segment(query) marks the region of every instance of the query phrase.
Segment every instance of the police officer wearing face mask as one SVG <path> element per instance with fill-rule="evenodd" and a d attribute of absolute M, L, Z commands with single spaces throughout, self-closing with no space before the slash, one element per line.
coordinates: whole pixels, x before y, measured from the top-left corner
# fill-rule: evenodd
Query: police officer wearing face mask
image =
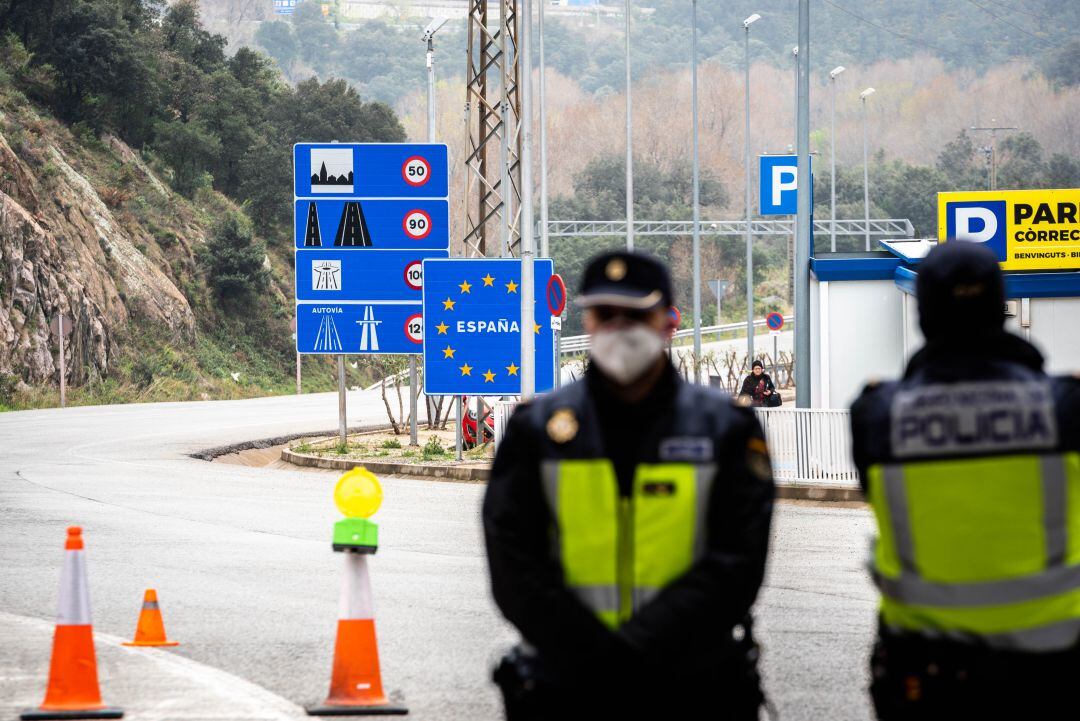
<path fill-rule="evenodd" d="M 879 638 L 872 659 L 872 694 L 880 720 L 1076 718 L 1075 684 L 1080 671 L 1080 380 L 1046 376 L 1041 355 L 1030 343 L 1004 330 L 1004 284 L 995 253 L 977 244 L 954 241 L 936 247 L 918 268 L 917 293 L 920 324 L 927 344 L 912 357 L 900 382 L 870 385 L 852 407 L 853 451 L 861 482 L 875 513 L 879 531 L 871 567 L 881 595 Z"/>
<path fill-rule="evenodd" d="M 665 267 L 647 255 L 619 252 L 594 257 L 586 269 L 578 303 L 585 308 L 584 325 L 591 338 L 590 363 L 585 379 L 517 408 L 496 456 L 482 510 L 494 600 L 524 640 L 495 670 L 510 721 L 644 718 L 756 719 L 762 700 L 749 612 L 763 579 L 774 492 L 767 448 L 754 414 L 715 390 L 683 382 L 663 351 L 675 328 L 669 312 L 673 294 Z"/>

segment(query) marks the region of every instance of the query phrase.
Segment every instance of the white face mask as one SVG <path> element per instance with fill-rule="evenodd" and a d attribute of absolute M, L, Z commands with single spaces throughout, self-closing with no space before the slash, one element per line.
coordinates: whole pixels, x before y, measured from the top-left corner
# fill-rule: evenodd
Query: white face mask
<path fill-rule="evenodd" d="M 600 329 L 591 336 L 590 357 L 605 374 L 620 384 L 627 385 L 641 377 L 655 362 L 663 351 L 664 339 L 654 330 L 645 325 L 639 323 L 631 326 L 611 329 Z"/>

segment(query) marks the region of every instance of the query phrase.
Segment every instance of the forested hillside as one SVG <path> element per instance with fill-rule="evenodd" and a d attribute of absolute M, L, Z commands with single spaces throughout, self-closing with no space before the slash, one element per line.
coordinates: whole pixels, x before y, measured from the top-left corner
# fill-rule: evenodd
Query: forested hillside
<path fill-rule="evenodd" d="M 0 0 L 0 406 L 53 402 L 42 386 L 56 381 L 55 343 L 48 322 L 60 311 L 76 321 L 67 364 L 76 402 L 250 395 L 291 388 L 294 365 L 291 337 L 291 144 L 312 137 L 391 142 L 405 138 L 402 127 L 388 105 L 364 101 L 345 81 L 312 79 L 291 87 L 270 60 L 247 47 L 227 56 L 225 38 L 203 30 L 195 1 L 167 5 L 157 0 Z M 314 359 L 306 366 L 308 388 L 330 387 L 330 367 Z M 360 366 L 352 382 L 360 382 L 370 373 Z"/>

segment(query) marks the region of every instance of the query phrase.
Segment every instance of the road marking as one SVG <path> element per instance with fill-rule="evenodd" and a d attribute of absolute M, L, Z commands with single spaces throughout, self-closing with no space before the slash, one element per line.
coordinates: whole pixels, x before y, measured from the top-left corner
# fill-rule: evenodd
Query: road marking
<path fill-rule="evenodd" d="M 114 691 L 104 690 L 106 699 L 113 703 L 124 702 L 129 715 L 144 721 L 170 721 L 218 719 L 229 719 L 233 721 L 289 721 L 307 716 L 300 707 L 262 687 L 229 673 L 167 651 L 148 648 L 130 648 L 122 645 L 124 639 L 109 634 L 94 632 L 95 644 L 157 666 L 158 674 L 148 675 L 140 668 L 137 675 L 146 679 L 155 679 L 162 689 L 171 688 L 176 695 L 166 698 L 148 698 L 140 703 L 119 697 L 118 691 L 126 691 L 125 695 L 142 691 L 138 679 L 131 679 L 126 665 L 111 668 L 110 685 Z M 54 623 L 44 620 L 0 611 L 0 625 L 19 625 L 43 634 L 51 634 Z M 2 679 L 9 682 L 19 678 L 6 675 Z M 198 692 L 198 698 L 192 698 L 192 690 Z M 44 686 L 45 679 L 42 675 L 39 685 Z"/>

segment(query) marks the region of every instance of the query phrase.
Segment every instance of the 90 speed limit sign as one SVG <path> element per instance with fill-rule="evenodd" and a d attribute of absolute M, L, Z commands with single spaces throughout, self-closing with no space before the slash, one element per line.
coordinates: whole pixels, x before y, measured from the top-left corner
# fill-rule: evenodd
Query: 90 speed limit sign
<path fill-rule="evenodd" d="M 431 217 L 426 211 L 415 209 L 406 213 L 402 223 L 404 231 L 409 238 L 413 240 L 421 240 L 427 237 L 431 233 L 432 227 L 432 222 Z"/>
<path fill-rule="evenodd" d="M 406 266 L 404 273 L 405 282 L 410 289 L 418 291 L 423 289 L 423 272 L 422 261 L 418 260 L 410 263 Z"/>
<path fill-rule="evenodd" d="M 422 344 L 423 340 L 423 324 L 422 315 L 418 313 L 411 316 L 406 320 L 405 327 L 406 337 L 411 341 L 417 344 Z"/>
<path fill-rule="evenodd" d="M 412 156 L 406 160 L 402 167 L 402 176 L 406 183 L 414 187 L 420 187 L 427 183 L 431 175 L 431 170 L 430 163 L 424 158 L 420 156 Z"/>

